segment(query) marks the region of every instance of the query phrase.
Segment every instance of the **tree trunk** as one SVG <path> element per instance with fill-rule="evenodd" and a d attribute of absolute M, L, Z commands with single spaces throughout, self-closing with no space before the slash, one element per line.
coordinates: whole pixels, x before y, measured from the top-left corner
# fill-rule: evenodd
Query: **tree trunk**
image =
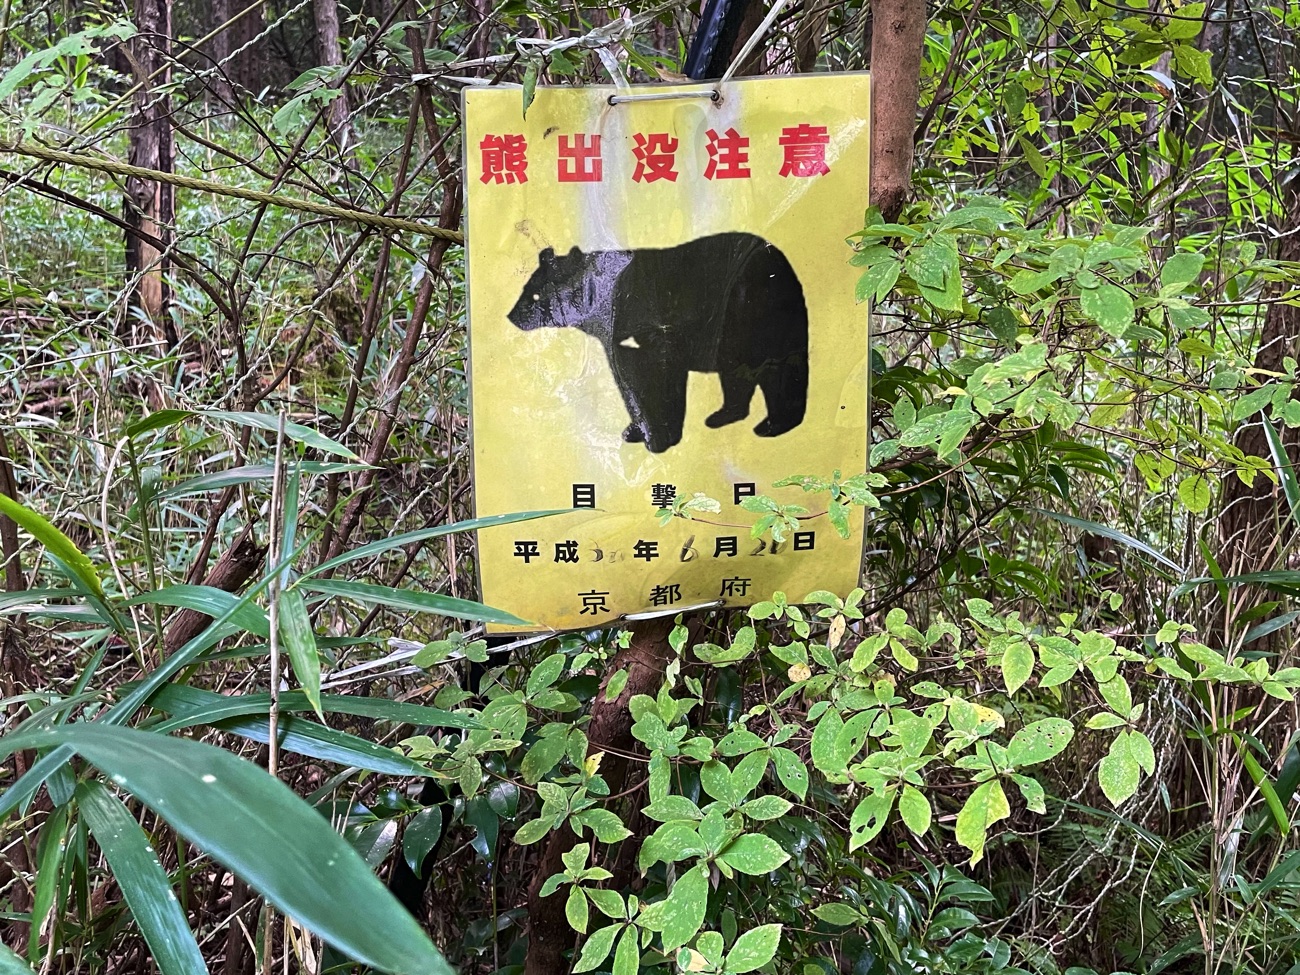
<path fill-rule="evenodd" d="M 621 650 L 610 664 L 596 695 L 587 732 L 589 742 L 588 755 L 606 751 L 601 771 L 613 795 L 618 795 L 625 787 L 627 760 L 620 755 L 631 750 L 636 743 L 631 734 L 633 720 L 628 706 L 632 697 L 640 694 L 653 695 L 659 691 L 668 664 L 675 657 L 667 638 L 674 624 L 671 617 L 639 623 L 627 649 Z M 544 899 L 540 897 L 540 890 L 546 879 L 564 869 L 562 858 L 579 840 L 566 824 L 548 837 L 543 855 L 530 884 L 528 897 L 529 941 L 524 975 L 562 975 L 569 969 L 563 955 L 573 944 L 575 935 L 567 920 L 565 911 L 566 887 Z M 606 701 L 605 686 L 610 677 L 622 670 L 627 670 L 628 678 L 622 691 L 614 701 Z"/>
<path fill-rule="evenodd" d="M 318 63 L 323 66 L 337 67 L 343 65 L 337 0 L 314 0 L 313 4 L 318 52 Z M 329 106 L 327 112 L 327 122 L 331 135 L 342 152 L 347 152 L 352 142 L 349 123 L 349 108 L 346 88 L 340 85 L 338 93 Z"/>
<path fill-rule="evenodd" d="M 129 138 L 129 162 L 133 165 L 169 173 L 173 171 L 174 156 L 170 99 L 166 91 L 170 82 L 171 0 L 135 0 L 134 14 L 137 34 L 130 43 L 130 56 L 138 90 L 134 96 Z M 169 350 L 178 344 L 178 337 L 169 315 L 171 257 L 129 230 L 126 235 L 126 267 L 128 275 L 136 276 L 136 290 L 131 303 L 151 326 L 153 341 L 162 341 Z M 174 239 L 174 189 L 170 184 L 131 178 L 126 179 L 125 220 L 130 228 L 152 236 L 169 248 Z"/>
<path fill-rule="evenodd" d="M 910 193 L 922 50 L 926 21 L 925 0 L 873 0 L 870 42 L 871 88 L 871 123 L 870 198 L 889 222 L 896 219 Z"/>
<path fill-rule="evenodd" d="M 1247 486 L 1233 473 L 1223 483 L 1221 515 L 1219 521 L 1221 547 L 1220 564 L 1224 572 L 1230 574 L 1246 573 L 1273 567 L 1269 563 L 1277 548 L 1277 543 L 1290 536 L 1285 512 L 1278 508 L 1280 486 L 1262 476 L 1256 476 L 1253 485 Z M 1283 373 L 1283 359 L 1288 356 L 1300 358 L 1300 307 L 1275 300 L 1267 309 L 1254 365 L 1256 369 L 1274 373 Z M 1280 233 L 1277 259 L 1284 262 L 1300 262 L 1300 189 L 1288 195 L 1286 221 Z M 1258 415 L 1238 432 L 1235 443 L 1245 454 L 1270 458 L 1270 449 L 1262 424 L 1271 420 Z M 1279 432 L 1291 465 L 1300 464 L 1300 448 L 1294 432 L 1281 428 Z"/>

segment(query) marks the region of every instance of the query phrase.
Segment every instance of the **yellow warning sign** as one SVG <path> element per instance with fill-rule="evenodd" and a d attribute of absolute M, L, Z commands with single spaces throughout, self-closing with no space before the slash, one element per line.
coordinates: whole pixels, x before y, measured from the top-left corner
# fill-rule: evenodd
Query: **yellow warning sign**
<path fill-rule="evenodd" d="M 745 606 L 781 590 L 795 603 L 814 588 L 847 593 L 858 581 L 863 543 L 861 510 L 850 513 L 847 539 L 829 521 L 827 497 L 773 484 L 792 475 L 849 476 L 866 470 L 868 330 L 846 239 L 862 227 L 868 198 L 869 77 L 842 74 L 741 80 L 720 85 L 539 89 L 525 116 L 520 89 L 469 89 L 464 99 L 471 390 L 476 516 L 572 507 L 572 513 L 479 531 L 478 554 L 483 601 L 549 630 L 607 625 L 628 614 L 678 611 L 709 604 Z M 808 508 L 782 540 L 753 535 L 757 496 Z"/>

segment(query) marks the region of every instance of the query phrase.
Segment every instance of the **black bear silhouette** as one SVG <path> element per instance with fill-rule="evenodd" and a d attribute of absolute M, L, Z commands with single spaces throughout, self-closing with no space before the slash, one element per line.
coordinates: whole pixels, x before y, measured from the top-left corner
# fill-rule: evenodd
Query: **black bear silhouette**
<path fill-rule="evenodd" d="M 796 428 L 805 416 L 808 386 L 808 322 L 802 286 L 783 252 L 764 239 L 747 233 L 723 233 L 700 238 L 671 248 L 584 252 L 575 247 L 562 257 L 548 247 L 507 318 L 525 332 L 544 327 L 574 327 L 600 340 L 631 419 L 622 436 L 627 442 L 643 442 L 652 453 L 660 453 L 680 443 L 685 418 L 687 377 L 691 371 L 719 374 L 724 404 L 704 421 L 713 428 L 745 419 L 755 388 L 762 388 L 768 415 L 753 431 L 761 437 L 774 437 Z"/>

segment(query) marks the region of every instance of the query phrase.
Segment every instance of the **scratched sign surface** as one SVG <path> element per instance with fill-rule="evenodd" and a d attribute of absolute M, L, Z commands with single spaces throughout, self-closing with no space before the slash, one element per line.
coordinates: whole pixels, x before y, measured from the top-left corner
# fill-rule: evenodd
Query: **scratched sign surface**
<path fill-rule="evenodd" d="M 464 97 L 468 273 L 475 506 L 477 516 L 572 506 L 574 512 L 479 532 L 478 552 L 482 598 L 543 630 L 608 625 L 626 614 L 683 609 L 710 603 L 744 606 L 783 590 L 795 602 L 814 589 L 851 590 L 858 582 L 863 539 L 860 511 L 851 516 L 847 539 L 828 522 L 825 497 L 773 483 L 794 474 L 851 476 L 866 463 L 868 339 L 866 306 L 855 302 L 856 273 L 845 238 L 862 227 L 868 192 L 869 80 L 864 74 L 743 80 L 717 85 L 633 88 L 539 88 L 525 118 L 519 89 L 470 89 Z M 750 533 L 759 516 L 742 506 L 754 494 L 809 508 L 798 529 L 778 544 Z M 662 523 L 657 514 L 698 492 L 721 507 Z M 677 95 L 610 103 L 610 95 Z"/>

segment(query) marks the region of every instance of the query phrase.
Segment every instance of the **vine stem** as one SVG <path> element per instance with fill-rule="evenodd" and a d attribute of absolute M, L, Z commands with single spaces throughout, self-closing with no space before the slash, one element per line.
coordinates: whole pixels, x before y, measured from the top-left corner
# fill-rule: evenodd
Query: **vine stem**
<path fill-rule="evenodd" d="M 278 734 L 279 712 L 280 658 L 278 624 L 278 606 L 283 574 L 275 568 L 282 552 L 284 480 L 285 476 L 283 451 L 285 438 L 285 414 L 282 408 L 278 415 L 270 516 L 270 542 L 268 548 L 268 564 L 273 574 L 268 587 L 269 649 L 269 693 L 267 770 L 272 777 L 278 776 Z M 262 965 L 263 975 L 271 975 L 273 968 L 274 936 L 274 909 L 267 903 L 265 909 L 264 939 Z"/>

